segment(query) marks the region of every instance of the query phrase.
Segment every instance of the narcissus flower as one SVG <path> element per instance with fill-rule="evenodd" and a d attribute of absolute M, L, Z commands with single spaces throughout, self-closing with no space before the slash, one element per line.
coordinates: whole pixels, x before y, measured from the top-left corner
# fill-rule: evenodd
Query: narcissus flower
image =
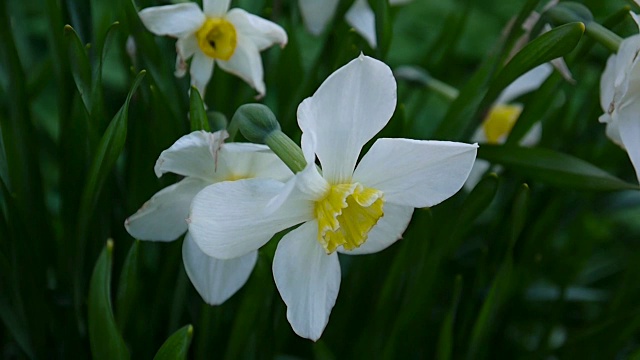
<path fill-rule="evenodd" d="M 246 143 L 222 143 L 227 136 L 226 131 L 210 132 L 196 131 L 181 138 L 168 149 L 162 152 L 155 166 L 155 172 L 158 177 L 169 171 L 186 177 L 182 180 L 158 192 L 137 212 L 125 221 L 125 227 L 132 236 L 140 240 L 163 241 L 174 241 L 187 230 L 188 225 L 186 221 L 192 199 L 201 190 L 214 183 L 261 176 L 285 181 L 293 174 L 266 146 Z M 257 254 L 254 250 L 234 259 L 222 260 L 211 257 L 202 252 L 187 232 L 183 244 L 183 258 L 186 271 L 194 286 L 206 302 L 213 305 L 221 304 L 236 292 L 247 280 L 256 262 Z"/>
<path fill-rule="evenodd" d="M 553 65 L 546 63 L 535 68 L 529 71 L 518 78 L 503 91 L 489 111 L 482 124 L 476 131 L 472 137 L 472 141 L 480 143 L 495 144 L 501 144 L 505 142 L 512 129 L 519 117 L 523 109 L 522 105 L 517 103 L 512 103 L 513 100 L 527 93 L 537 90 L 553 71 Z M 475 163 L 464 188 L 470 190 L 478 183 L 482 176 L 490 168 L 490 163 L 482 159 L 478 159 Z M 520 142 L 521 146 L 533 146 L 538 143 L 542 131 L 540 122 L 536 122 Z"/>
<path fill-rule="evenodd" d="M 183 76 L 186 68 L 186 60 L 193 57 L 190 68 L 191 82 L 203 95 L 216 64 L 226 71 L 236 75 L 251 85 L 262 97 L 266 92 L 263 76 L 263 69 L 260 52 L 276 43 L 283 47 L 287 44 L 287 34 L 279 25 L 237 8 L 228 11 L 230 0 L 203 0 L 203 11 L 194 3 L 185 3 L 147 8 L 138 13 L 143 23 L 155 35 L 168 35 L 177 38 L 176 49 L 178 54 L 176 64 L 176 76 Z"/>
<path fill-rule="evenodd" d="M 273 263 L 273 273 L 277 287 L 287 307 L 287 317 L 297 335 L 315 340 L 321 336 L 336 300 L 340 284 L 340 268 L 337 253 L 356 255 L 373 253 L 384 249 L 399 239 L 410 221 L 414 209 L 433 206 L 452 196 L 463 186 L 476 156 L 477 145 L 440 141 L 382 138 L 377 140 L 358 163 L 361 149 L 389 122 L 396 105 L 396 82 L 389 67 L 380 61 L 362 55 L 331 75 L 311 98 L 305 99 L 298 109 L 298 123 L 302 130 L 302 148 L 308 165 L 286 183 L 262 179 L 251 179 L 215 184 L 204 189 L 193 200 L 190 218 L 189 231 L 205 253 L 225 259 L 232 259 L 254 251 L 266 243 L 275 233 L 297 224 L 303 224 L 284 236 L 278 244 Z M 322 169 L 316 166 L 316 155 Z"/>
<path fill-rule="evenodd" d="M 606 134 L 614 142 L 626 150 L 636 172 L 637 177 L 640 182 L 640 55 L 640 35 L 635 35 L 622 40 L 617 54 L 611 55 L 608 60 L 600 81 L 600 93 L 601 105 L 604 112 L 600 117 L 599 121 L 606 124 Z"/>
<path fill-rule="evenodd" d="M 333 16 L 336 10 L 338 4 L 338 0 L 299 0 L 299 4 L 304 21 L 307 28 L 312 34 L 317 35 L 323 31 L 329 21 Z M 350 26 L 367 41 L 372 48 L 376 48 L 377 44 L 375 24 L 375 14 L 369 5 L 368 0 L 356 0 L 345 15 L 345 19 Z M 412 0 L 389 0 L 390 5 L 398 5 L 410 2 Z"/>

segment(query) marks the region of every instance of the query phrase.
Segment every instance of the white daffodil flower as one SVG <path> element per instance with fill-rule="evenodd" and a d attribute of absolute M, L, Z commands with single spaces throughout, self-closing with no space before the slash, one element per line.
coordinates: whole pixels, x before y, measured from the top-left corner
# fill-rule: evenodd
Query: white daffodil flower
<path fill-rule="evenodd" d="M 319 35 L 324 29 L 335 13 L 339 0 L 299 0 L 299 4 L 305 25 L 310 32 L 315 35 Z M 356 0 L 346 13 L 345 18 L 348 24 L 369 43 L 372 48 L 376 48 L 377 44 L 377 40 L 375 26 L 375 13 L 371 8 L 367 0 Z M 389 0 L 390 5 L 397 5 L 406 4 L 412 0 Z"/>
<path fill-rule="evenodd" d="M 262 177 L 285 180 L 293 174 L 266 146 L 246 143 L 222 143 L 227 136 L 226 130 L 213 133 L 197 131 L 182 137 L 168 149 L 162 152 L 155 165 L 155 172 L 158 177 L 167 172 L 185 176 L 183 180 L 160 191 L 154 195 L 134 214 L 125 221 L 125 228 L 133 237 L 141 240 L 164 241 L 174 241 L 188 229 L 187 219 L 191 202 L 196 194 L 209 185 L 220 182 L 255 177 Z M 183 259 L 186 271 L 195 288 L 206 302 L 212 305 L 221 304 L 241 288 L 248 278 L 257 260 L 257 251 L 249 252 L 235 259 L 223 260 L 211 257 L 203 253 L 187 232 L 183 244 Z"/>
<path fill-rule="evenodd" d="M 240 257 L 261 247 L 276 233 L 297 224 L 303 224 L 284 236 L 278 244 L 273 263 L 273 274 L 278 289 L 287 307 L 287 317 L 297 335 L 315 340 L 321 336 L 337 297 L 341 273 L 337 252 L 351 255 L 373 253 L 384 249 L 400 239 L 411 218 L 414 209 L 433 206 L 452 196 L 463 186 L 476 156 L 477 145 L 443 141 L 429 141 L 383 138 L 376 141 L 366 155 L 358 162 L 361 150 L 389 121 L 396 107 L 396 83 L 390 68 L 380 61 L 361 55 L 326 79 L 313 96 L 303 101 L 297 110 L 298 122 L 302 130 L 302 147 L 307 163 L 307 167 L 286 183 L 262 179 L 251 179 L 215 184 L 204 189 L 193 199 L 188 230 L 205 253 L 225 259 Z M 316 155 L 322 167 L 320 172 L 316 165 Z"/>
<path fill-rule="evenodd" d="M 472 137 L 472 141 L 480 143 L 495 144 L 503 144 L 506 140 L 521 113 L 523 109 L 523 105 L 516 103 L 512 103 L 513 100 L 525 94 L 536 90 L 543 84 L 553 71 L 553 67 L 550 63 L 545 63 L 533 69 L 522 75 L 505 88 L 489 111 L 480 127 L 476 131 Z M 466 190 L 472 190 L 479 181 L 483 175 L 492 165 L 487 161 L 482 159 L 477 159 L 464 186 Z M 540 123 L 536 122 L 533 126 L 521 140 L 519 145 L 526 146 L 535 146 L 539 141 L 541 136 L 542 128 Z"/>
<path fill-rule="evenodd" d="M 622 40 L 617 54 L 611 55 L 608 60 L 600 81 L 600 93 L 601 105 L 604 112 L 599 118 L 600 123 L 606 123 L 606 134 L 614 142 L 626 150 L 635 170 L 639 182 L 640 180 L 640 55 L 640 35 L 635 35 Z M 632 13 L 633 18 L 638 22 L 637 16 Z"/>
<path fill-rule="evenodd" d="M 283 48 L 288 40 L 286 32 L 277 24 L 237 8 L 228 11 L 230 0 L 203 0 L 203 10 L 195 3 L 185 3 L 147 8 L 139 12 L 140 18 L 149 31 L 157 35 L 167 35 L 177 38 L 176 49 L 178 54 L 176 64 L 176 76 L 183 76 L 186 68 L 186 60 L 193 57 L 190 68 L 191 82 L 204 96 L 205 88 L 211 78 L 215 63 L 224 70 L 241 78 L 249 84 L 262 96 L 266 93 L 263 77 L 263 68 L 260 52 L 277 43 Z"/>

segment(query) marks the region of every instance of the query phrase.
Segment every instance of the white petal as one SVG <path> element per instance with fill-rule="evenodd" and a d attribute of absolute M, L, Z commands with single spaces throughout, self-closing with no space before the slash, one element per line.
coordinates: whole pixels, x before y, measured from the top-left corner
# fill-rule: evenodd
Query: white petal
<path fill-rule="evenodd" d="M 611 104 L 614 99 L 615 84 L 615 79 L 617 75 L 616 62 L 616 55 L 611 55 L 608 59 L 604 70 L 601 76 L 600 83 L 600 101 L 602 109 L 605 113 L 609 112 Z"/>
<path fill-rule="evenodd" d="M 371 254 L 385 249 L 401 238 L 404 231 L 407 227 L 411 219 L 414 208 L 409 206 L 402 206 L 389 203 L 385 203 L 383 208 L 384 212 L 383 216 L 371 230 L 365 243 L 353 250 L 349 251 L 339 248 L 339 252 L 350 255 Z"/>
<path fill-rule="evenodd" d="M 258 92 L 260 96 L 264 96 L 266 92 L 265 85 L 263 78 L 263 69 L 262 60 L 258 49 L 251 39 L 246 37 L 241 34 L 237 34 L 237 45 L 233 55 L 229 61 L 217 60 L 218 65 L 224 70 L 237 76 L 245 81 Z"/>
<path fill-rule="evenodd" d="M 217 157 L 217 174 L 224 174 L 228 178 L 220 180 L 248 178 L 258 177 L 263 178 L 269 178 L 284 181 L 288 180 L 293 174 L 289 168 L 284 164 L 280 158 L 271 151 L 268 146 L 264 145 L 248 143 L 226 143 L 220 150 Z"/>
<path fill-rule="evenodd" d="M 635 13 L 631 11 L 629 12 L 632 18 L 640 30 L 640 16 L 637 15 L 639 14 L 635 14 Z M 635 2 L 638 3 L 638 1 Z M 639 4 L 640 6 L 640 3 Z"/>
<path fill-rule="evenodd" d="M 622 119 L 618 122 L 619 132 L 622 142 L 635 169 L 638 181 L 640 182 L 640 119 L 637 113 L 633 117 Z"/>
<path fill-rule="evenodd" d="M 536 122 L 520 141 L 519 143 L 521 146 L 530 147 L 537 145 L 540 140 L 542 133 L 542 126 L 540 122 Z"/>
<path fill-rule="evenodd" d="M 497 104 L 504 104 L 513 100 L 522 95 L 538 89 L 551 74 L 553 71 L 553 65 L 546 63 L 536 67 L 517 78 L 515 81 L 505 88 L 496 101 Z"/>
<path fill-rule="evenodd" d="M 176 50 L 178 54 L 176 61 L 176 66 L 175 77 L 183 77 L 186 73 L 187 65 L 186 60 L 193 56 L 198 49 L 197 39 L 196 39 L 195 35 L 190 35 L 178 39 L 176 43 Z"/>
<path fill-rule="evenodd" d="M 185 269 L 193 285 L 206 303 L 212 305 L 219 305 L 223 303 L 239 290 L 247 281 L 255 265 L 257 258 L 257 251 L 253 251 L 241 257 L 227 260 L 222 260 L 211 257 L 205 254 L 192 239 L 188 232 L 184 239 L 182 252 Z"/>
<path fill-rule="evenodd" d="M 384 193 L 385 201 L 391 203 L 419 208 L 435 205 L 452 196 L 462 187 L 470 172 L 476 156 L 477 145 L 443 141 L 425 141 L 405 139 L 393 139 L 383 138 L 376 141 L 360 163 L 353 176 L 353 180 L 361 183 L 366 186 L 380 190 Z"/>
<path fill-rule="evenodd" d="M 287 307 L 287 318 L 296 334 L 302 337 L 314 340 L 319 339 L 329 320 L 329 316 L 337 298 L 340 285 L 340 266 L 336 252 L 328 255 L 316 239 L 318 230 L 316 220 L 306 223 L 284 236 L 278 245 L 273 262 L 273 273 L 275 282 L 279 292 Z"/>
<path fill-rule="evenodd" d="M 224 140 L 228 135 L 225 131 L 219 131 L 214 133 L 210 133 L 203 131 L 195 131 L 178 139 L 171 147 L 161 153 L 155 165 L 154 171 L 158 177 L 167 172 L 171 172 L 179 175 L 196 177 L 214 182 L 216 178 L 215 167 L 215 159 L 212 149 L 217 149 L 221 147 Z"/>
<path fill-rule="evenodd" d="M 288 40 L 287 35 L 283 28 L 277 24 L 252 14 L 247 13 L 245 10 L 234 8 L 226 15 L 226 19 L 232 23 L 238 32 L 252 41 L 257 48 L 261 51 L 275 44 L 279 44 L 282 48 L 286 45 Z"/>
<path fill-rule="evenodd" d="M 464 184 L 465 190 L 469 191 L 473 190 L 478 183 L 482 178 L 491 165 L 489 162 L 483 159 L 476 159 L 474 163 L 467 179 Z"/>
<path fill-rule="evenodd" d="M 214 66 L 214 60 L 206 55 L 200 51 L 196 51 L 193 57 L 190 68 L 191 82 L 192 85 L 196 86 L 202 97 L 204 97 L 208 83 L 211 78 L 213 72 Z"/>
<path fill-rule="evenodd" d="M 196 3 L 183 3 L 181 4 L 152 7 L 141 10 L 139 14 L 140 19 L 148 30 L 157 35 L 167 35 L 180 38 L 197 31 L 205 21 L 205 16 Z"/>
<path fill-rule="evenodd" d="M 163 189 L 157 193 L 148 201 L 134 214 L 125 221 L 125 228 L 134 238 L 142 240 L 167 241 L 172 241 L 176 239 L 186 231 L 188 225 L 186 221 L 189 214 L 189 208 L 192 200 L 197 193 L 210 184 L 197 178 L 192 178 L 188 177 L 177 183 Z"/>
<path fill-rule="evenodd" d="M 355 29 L 369 44 L 372 48 L 376 48 L 377 42 L 375 24 L 375 15 L 373 11 L 370 7 L 367 0 L 356 0 L 345 15 L 347 23 Z"/>
<path fill-rule="evenodd" d="M 322 165 L 323 175 L 330 183 L 341 183 L 349 181 L 362 147 L 386 125 L 395 110 L 396 102 L 396 83 L 390 68 L 384 63 L 369 57 L 362 55 L 336 71 L 326 79 L 313 96 L 304 100 L 297 109 L 298 122 L 303 132 L 313 133 L 317 142 L 316 153 Z"/>
<path fill-rule="evenodd" d="M 284 183 L 275 180 L 255 178 L 235 181 L 226 181 L 208 186 L 193 199 L 189 219 L 189 231 L 192 237 L 206 254 L 222 259 L 229 259 L 244 255 L 261 247 L 276 233 L 287 228 L 312 218 L 313 202 L 288 200 L 276 211 L 267 214 L 267 204 L 284 188 Z"/>
<path fill-rule="evenodd" d="M 314 35 L 319 35 L 324 29 L 329 21 L 333 16 L 336 10 L 339 0 L 326 0 L 322 1 L 314 0 L 299 0 L 299 5 L 306 28 Z"/>
<path fill-rule="evenodd" d="M 616 144 L 624 149 L 626 149 L 624 144 L 623 144 L 618 123 L 618 122 L 611 121 L 606 123 L 606 134 L 609 139 Z M 599 118 L 607 117 L 609 116 L 605 114 L 604 115 Z"/>
<path fill-rule="evenodd" d="M 203 0 L 203 9 L 205 14 L 209 17 L 216 18 L 223 17 L 228 11 L 231 0 Z"/>

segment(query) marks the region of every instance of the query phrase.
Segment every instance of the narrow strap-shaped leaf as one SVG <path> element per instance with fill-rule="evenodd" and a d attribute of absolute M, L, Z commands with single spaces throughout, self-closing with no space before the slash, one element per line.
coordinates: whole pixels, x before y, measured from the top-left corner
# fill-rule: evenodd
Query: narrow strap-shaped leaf
<path fill-rule="evenodd" d="M 565 55 L 572 51 L 578 43 L 585 31 L 585 24 L 577 22 L 563 25 L 543 34 L 529 43 L 520 51 L 499 71 L 477 109 L 475 120 L 481 119 L 481 114 L 495 101 L 503 90 L 520 76 L 535 67 Z M 474 126 L 465 128 L 465 138 L 469 138 L 474 130 Z"/>
<path fill-rule="evenodd" d="M 124 331 L 128 319 L 131 312 L 132 306 L 136 298 L 138 285 L 138 270 L 139 248 L 140 248 L 139 241 L 135 241 L 132 245 L 130 249 L 123 265 L 118 284 L 118 288 L 116 300 L 116 320 L 120 331 Z"/>
<path fill-rule="evenodd" d="M 481 145 L 478 152 L 478 157 L 496 163 L 504 165 L 515 171 L 533 179 L 550 185 L 575 189 L 605 191 L 639 189 L 638 185 L 628 183 L 585 161 L 575 157 L 549 149 L 491 145 Z"/>
<path fill-rule="evenodd" d="M 447 360 L 452 358 L 454 338 L 453 330 L 457 309 L 461 294 L 463 281 L 462 276 L 458 275 L 455 279 L 453 298 L 451 302 L 451 306 L 444 319 L 439 335 L 436 358 L 439 360 Z"/>
<path fill-rule="evenodd" d="M 75 241 L 75 253 L 74 300 L 77 314 L 81 306 L 84 285 L 82 280 L 83 274 L 86 238 L 93 212 L 103 185 L 109 173 L 114 166 L 124 146 L 127 132 L 128 107 L 132 96 L 144 76 L 145 71 L 141 71 L 135 79 L 124 104 L 112 120 L 101 139 L 95 154 L 82 194 L 77 221 L 77 233 Z"/>
<path fill-rule="evenodd" d="M 86 48 L 82 43 L 75 30 L 69 25 L 65 25 L 64 29 L 64 33 L 67 39 L 69 51 L 69 66 L 77 88 L 87 113 L 92 114 L 92 87 L 91 68 Z"/>
<path fill-rule="evenodd" d="M 195 86 L 192 86 L 190 92 L 190 115 L 191 131 L 203 130 L 207 131 L 211 131 L 208 120 L 203 101 L 200 94 L 198 90 Z"/>
<path fill-rule="evenodd" d="M 389 0 L 372 0 L 373 8 L 375 15 L 375 28 L 377 47 L 377 56 L 380 60 L 386 58 L 391 41 L 392 33 L 392 29 L 389 8 Z"/>
<path fill-rule="evenodd" d="M 193 335 L 193 325 L 186 325 L 175 332 L 167 339 L 155 355 L 154 360 L 173 360 L 186 359 L 188 351 Z"/>
<path fill-rule="evenodd" d="M 90 285 L 88 303 L 88 315 L 89 335 L 92 355 L 94 359 L 127 359 L 130 357 L 129 352 L 123 339 L 117 328 L 111 306 L 110 288 L 113 248 L 113 242 L 110 238 L 97 261 L 91 278 Z"/>

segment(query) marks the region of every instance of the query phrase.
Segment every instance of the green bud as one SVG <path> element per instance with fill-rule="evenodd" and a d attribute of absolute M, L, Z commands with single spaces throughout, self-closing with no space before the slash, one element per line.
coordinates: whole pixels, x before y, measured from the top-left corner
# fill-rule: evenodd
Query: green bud
<path fill-rule="evenodd" d="M 265 144 L 268 136 L 275 131 L 280 131 L 281 128 L 274 114 L 267 106 L 260 104 L 244 104 L 238 108 L 232 119 L 232 123 L 236 126 L 245 138 L 250 141 L 256 143 Z"/>

